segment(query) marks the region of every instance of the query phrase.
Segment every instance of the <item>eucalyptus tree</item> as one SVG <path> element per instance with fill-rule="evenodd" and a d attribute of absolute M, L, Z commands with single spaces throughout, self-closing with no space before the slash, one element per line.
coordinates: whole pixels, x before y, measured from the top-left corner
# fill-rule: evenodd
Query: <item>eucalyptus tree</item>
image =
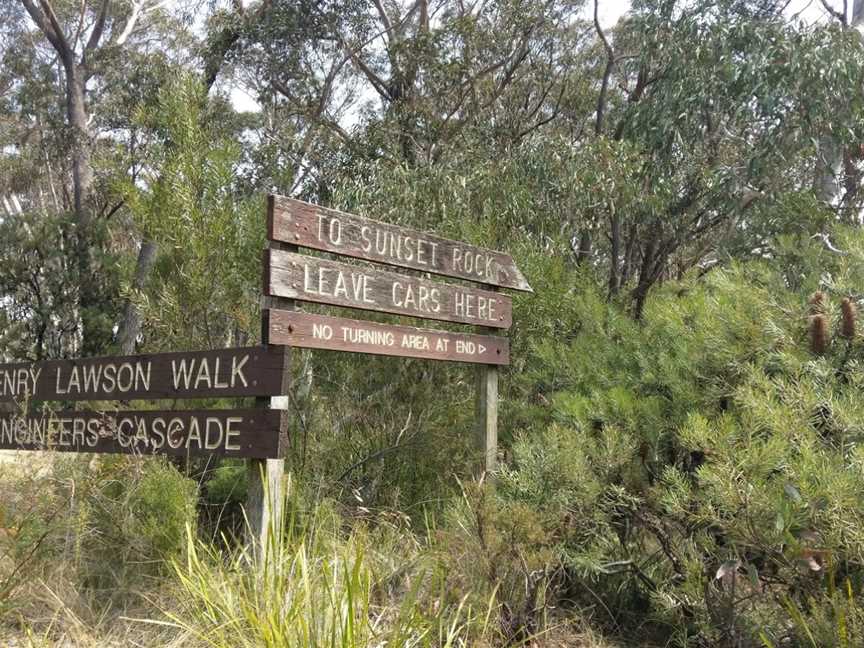
<path fill-rule="evenodd" d="M 333 190 L 333 170 L 356 161 L 379 159 L 416 166 L 433 164 L 474 140 L 471 132 L 506 149 L 560 118 L 579 83 L 570 71 L 588 34 L 578 18 L 580 3 L 551 0 L 466 2 L 416 0 L 408 4 L 383 0 L 336 0 L 314 3 L 277 0 L 250 5 L 239 20 L 237 12 L 224 12 L 213 21 L 210 42 L 218 49 L 227 43 L 219 35 L 227 24 L 234 27 L 225 58 L 264 108 L 257 162 L 269 168 L 260 170 L 285 192 L 302 191 L 324 198 Z"/>
<path fill-rule="evenodd" d="M 791 226 L 812 235 L 819 226 L 822 209 L 812 198 L 814 140 L 827 131 L 843 141 L 859 139 L 862 51 L 859 37 L 823 24 L 810 28 L 788 22 L 771 3 L 638 2 L 610 37 L 597 29 L 609 62 L 603 69 L 596 112 L 596 139 L 586 146 L 620 151 L 621 165 L 611 167 L 624 184 L 639 188 L 637 199 L 601 193 L 586 226 L 594 232 L 593 259 L 607 270 L 609 294 L 615 295 L 626 286 L 635 316 L 640 317 L 649 289 L 658 282 L 698 266 L 706 269 L 727 254 L 763 254 L 772 236 Z M 847 192 L 849 209 L 859 203 L 854 181 Z M 799 194 L 794 217 L 782 213 L 795 193 Z M 581 251 L 584 256 L 590 249 L 583 237 Z"/>
<path fill-rule="evenodd" d="M 145 138 L 133 129 L 131 116 L 173 67 L 188 59 L 192 42 L 178 14 L 168 13 L 159 2 L 143 1 L 66 2 L 61 0 L 23 0 L 3 5 L 0 78 L 4 87 L 2 139 L 4 172 L 0 187 L 16 214 L 2 225 L 10 230 L 4 241 L 10 254 L 26 258 L 28 245 L 50 254 L 52 260 L 35 260 L 30 281 L 18 280 L 8 267 L 4 269 L 11 290 L 4 292 L 2 304 L 6 314 L 30 330 L 56 327 L 64 342 L 43 348 L 40 335 L 23 339 L 24 355 L 102 353 L 111 342 L 118 303 L 118 253 L 130 242 L 122 229 L 111 226 L 127 218 L 121 198 L 111 188 L 115 178 L 138 173 Z M 46 274 L 59 275 L 64 302 L 71 304 L 68 321 L 65 315 L 53 322 L 50 310 L 30 308 L 27 303 L 47 303 L 54 283 Z M 40 238 L 27 243 L 38 231 Z"/>

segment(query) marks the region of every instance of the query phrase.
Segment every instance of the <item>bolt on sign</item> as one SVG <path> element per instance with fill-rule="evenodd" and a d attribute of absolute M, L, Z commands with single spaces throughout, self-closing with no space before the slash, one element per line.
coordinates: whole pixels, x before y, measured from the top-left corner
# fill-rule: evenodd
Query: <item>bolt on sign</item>
<path fill-rule="evenodd" d="M 285 355 L 280 348 L 272 346 L 242 348 L 7 364 L 0 365 L 0 402 L 27 405 L 30 401 L 145 400 L 263 396 L 279 395 L 282 391 Z M 35 415 L 17 412 L 0 415 L 0 449 L 43 450 L 188 456 L 217 455 L 233 457 L 268 458 L 280 456 L 280 442 L 284 428 L 281 412 L 262 409 L 234 409 L 230 410 L 126 411 L 61 411 Z"/>

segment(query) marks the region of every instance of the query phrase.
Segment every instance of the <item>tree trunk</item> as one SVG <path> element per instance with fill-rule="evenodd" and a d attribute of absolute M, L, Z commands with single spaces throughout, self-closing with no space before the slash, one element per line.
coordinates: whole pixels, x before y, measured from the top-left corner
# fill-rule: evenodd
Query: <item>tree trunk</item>
<path fill-rule="evenodd" d="M 137 260 L 135 273 L 131 288 L 132 293 L 125 303 L 123 316 L 118 329 L 118 342 L 121 354 L 133 354 L 136 348 L 137 340 L 141 331 L 141 317 L 135 301 L 135 295 L 141 293 L 152 268 L 155 263 L 157 255 L 157 243 L 146 239 L 142 243 Z"/>
<path fill-rule="evenodd" d="M 655 275 L 654 270 L 656 266 L 659 234 L 659 227 L 655 226 L 654 230 L 644 248 L 642 262 L 638 277 L 637 285 L 634 289 L 632 294 L 633 304 L 633 318 L 639 322 L 642 317 L 645 303 L 649 290 L 654 283 Z"/>
<path fill-rule="evenodd" d="M 94 208 L 92 198 L 94 175 L 91 159 L 91 137 L 86 99 L 86 82 L 85 71 L 71 59 L 64 59 L 64 67 L 66 74 L 66 104 L 68 125 L 70 129 L 73 189 L 74 227 L 74 251 L 77 274 L 79 311 L 82 329 L 82 354 L 88 356 L 103 353 L 111 338 L 103 312 L 104 300 L 100 290 L 93 259 L 93 248 L 97 242 L 93 227 Z"/>
<path fill-rule="evenodd" d="M 591 253 L 591 233 L 590 229 L 586 227 L 581 232 L 577 250 L 576 251 L 576 265 L 578 266 L 587 261 Z"/>
<path fill-rule="evenodd" d="M 828 205 L 832 205 L 839 194 L 841 186 L 840 180 L 843 157 L 843 151 L 835 139 L 829 136 L 824 136 L 819 139 L 816 161 L 816 167 L 814 177 L 814 193 L 817 198 Z"/>
<path fill-rule="evenodd" d="M 89 226 L 91 210 L 90 200 L 93 184 L 93 171 L 91 166 L 89 116 L 87 111 L 85 95 L 86 91 L 84 73 L 73 61 L 64 62 L 67 79 L 67 118 L 72 138 L 72 165 L 75 217 L 78 228 L 84 230 Z"/>
<path fill-rule="evenodd" d="M 613 212 L 610 218 L 611 240 L 610 263 L 608 289 L 608 295 L 610 299 L 616 295 L 620 286 L 619 266 L 621 229 L 620 224 L 620 220 L 613 206 Z"/>

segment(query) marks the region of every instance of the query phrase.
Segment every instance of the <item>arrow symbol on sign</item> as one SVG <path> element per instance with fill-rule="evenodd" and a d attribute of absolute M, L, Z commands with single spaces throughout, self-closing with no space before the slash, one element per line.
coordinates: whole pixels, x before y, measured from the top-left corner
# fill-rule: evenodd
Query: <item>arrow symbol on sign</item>
<path fill-rule="evenodd" d="M 486 349 L 482 344 L 478 344 L 478 351 L 480 354 L 484 353 Z"/>

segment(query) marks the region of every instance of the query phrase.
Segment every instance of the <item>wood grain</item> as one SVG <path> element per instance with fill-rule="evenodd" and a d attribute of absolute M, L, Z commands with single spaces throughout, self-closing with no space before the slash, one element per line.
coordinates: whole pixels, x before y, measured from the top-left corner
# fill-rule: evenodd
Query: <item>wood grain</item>
<path fill-rule="evenodd" d="M 485 290 L 425 280 L 397 273 L 347 264 L 322 258 L 306 256 L 270 249 L 265 267 L 265 292 L 270 295 L 312 302 L 404 315 L 426 319 L 440 320 L 498 328 L 509 328 L 512 321 L 512 301 L 509 297 Z"/>
<path fill-rule="evenodd" d="M 21 402 L 29 396 L 42 401 L 125 400 L 274 395 L 281 394 L 284 357 L 280 350 L 272 347 L 249 347 L 231 349 L 48 361 L 37 363 L 0 364 L 0 402 Z"/>
<path fill-rule="evenodd" d="M 269 339 L 276 344 L 298 347 L 405 357 L 495 365 L 509 365 L 509 342 L 506 337 L 466 334 L 321 315 L 271 309 L 268 313 L 269 329 Z"/>
<path fill-rule="evenodd" d="M 217 456 L 267 458 L 280 456 L 280 412 L 256 409 L 232 410 L 138 411 L 65 411 L 42 415 L 0 414 L 0 449 L 17 450 L 50 450 L 64 452 L 84 452 L 151 455 L 158 454 L 178 456 Z"/>
<path fill-rule="evenodd" d="M 268 235 L 270 239 L 366 260 L 523 291 L 532 292 L 531 287 L 510 255 L 500 252 L 437 236 L 433 234 L 319 206 L 282 196 L 270 196 L 268 214 Z"/>

